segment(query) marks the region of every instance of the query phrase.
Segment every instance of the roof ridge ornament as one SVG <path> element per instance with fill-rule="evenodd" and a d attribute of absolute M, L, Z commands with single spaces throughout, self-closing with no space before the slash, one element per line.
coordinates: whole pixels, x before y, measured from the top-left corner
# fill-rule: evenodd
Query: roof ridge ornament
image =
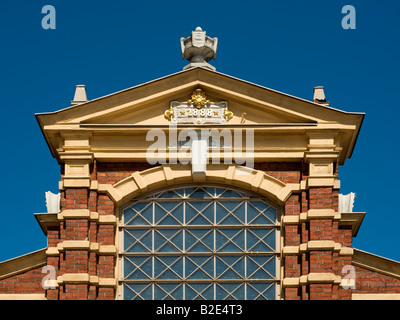
<path fill-rule="evenodd" d="M 181 43 L 182 58 L 191 62 L 182 69 L 184 70 L 196 67 L 203 67 L 214 71 L 217 69 L 208 63 L 207 62 L 216 57 L 218 38 L 214 37 L 214 38 L 207 36 L 205 31 L 203 31 L 201 27 L 197 27 L 188 38 L 181 37 L 180 41 Z"/>
<path fill-rule="evenodd" d="M 322 86 L 315 86 L 314 89 L 313 102 L 326 106 L 330 106 L 328 105 L 330 104 L 326 99 L 324 91 L 324 87 Z"/>
<path fill-rule="evenodd" d="M 74 106 L 88 101 L 87 96 L 86 89 L 85 85 L 76 85 L 76 87 L 73 101 L 71 101 L 71 106 Z"/>

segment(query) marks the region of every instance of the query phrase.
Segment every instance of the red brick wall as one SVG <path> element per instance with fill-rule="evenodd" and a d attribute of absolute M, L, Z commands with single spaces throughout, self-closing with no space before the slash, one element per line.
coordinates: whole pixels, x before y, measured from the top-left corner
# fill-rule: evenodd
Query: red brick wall
<path fill-rule="evenodd" d="M 269 175 L 273 177 L 286 183 L 299 183 L 303 174 L 304 168 L 300 162 L 269 162 L 267 163 L 254 163 L 254 169 L 263 171 Z"/>
<path fill-rule="evenodd" d="M 387 294 L 392 293 L 400 294 L 400 279 L 392 277 L 359 267 L 360 266 L 355 266 L 356 273 L 356 277 L 355 288 L 352 293 L 376 294 L 383 293 Z"/>
<path fill-rule="evenodd" d="M 296 225 L 286 225 L 283 230 L 284 242 L 284 246 L 298 246 L 302 243 L 306 243 L 313 240 L 332 240 L 340 243 L 343 245 L 351 247 L 352 243 L 352 237 L 351 230 L 344 229 L 340 229 L 337 222 L 330 218 L 328 219 L 311 219 Z M 297 255 L 288 255 L 283 258 L 284 270 L 284 277 L 292 278 L 296 278 L 309 273 L 334 273 L 340 276 L 343 265 L 351 263 L 351 257 L 341 256 L 331 250 L 326 251 L 312 251 L 300 253 Z M 298 215 L 311 209 L 329 209 L 338 210 L 338 198 L 339 190 L 336 190 L 331 187 L 311 187 L 307 190 L 304 190 L 297 194 L 292 194 L 284 204 L 284 215 Z M 284 287 L 284 298 L 296 300 L 305 299 L 351 299 L 351 291 L 344 292 L 338 285 L 328 283 L 324 284 L 318 283 L 314 284 L 303 285 L 298 288 Z M 304 163 L 277 163 L 255 163 L 255 169 L 262 170 L 268 174 L 286 183 L 298 183 L 308 177 L 308 164 Z M 335 165 L 335 175 L 338 176 L 338 169 Z"/>
<path fill-rule="evenodd" d="M 88 189 L 84 188 L 67 188 L 66 190 L 62 191 L 61 192 L 61 208 L 64 209 L 87 209 L 88 207 Z"/>
<path fill-rule="evenodd" d="M 39 267 L 34 269 L 0 280 L 0 294 L 25 294 L 40 293 L 44 293 L 42 286 L 42 278 L 46 275 L 41 273 L 42 267 Z"/>
<path fill-rule="evenodd" d="M 121 162 L 97 162 L 97 179 L 99 183 L 106 184 L 114 184 L 119 181 L 129 176 L 136 171 L 142 171 L 153 167 L 155 166 L 144 162 L 143 163 Z"/>
<path fill-rule="evenodd" d="M 103 278 L 114 278 L 116 260 L 114 255 L 102 255 L 86 250 L 76 250 L 70 249 L 61 252 L 59 257 L 48 257 L 48 263 L 55 265 L 58 272 L 57 276 L 66 273 L 86 273 Z M 72 219 L 68 218 L 60 222 L 60 229 L 50 230 L 48 242 L 50 246 L 54 247 L 60 242 L 68 240 L 87 240 L 91 242 L 96 242 L 100 245 L 115 245 L 116 227 L 112 224 L 102 224 L 86 219 Z M 100 215 L 114 215 L 116 210 L 113 202 L 107 195 L 98 193 L 88 188 L 67 188 L 61 192 L 61 209 L 88 209 L 92 212 L 96 212 Z M 103 184 L 113 184 L 129 176 L 136 171 L 141 171 L 153 167 L 146 163 L 138 163 L 120 162 L 104 163 L 95 161 L 91 166 L 91 179 Z M 48 299 L 115 299 L 115 289 L 111 287 L 97 287 L 93 285 L 65 283 L 55 290 L 47 290 Z"/>
<path fill-rule="evenodd" d="M 318 188 L 314 187 L 309 189 L 309 209 L 329 209 L 333 208 L 333 191 L 331 187 L 320 187 Z"/>

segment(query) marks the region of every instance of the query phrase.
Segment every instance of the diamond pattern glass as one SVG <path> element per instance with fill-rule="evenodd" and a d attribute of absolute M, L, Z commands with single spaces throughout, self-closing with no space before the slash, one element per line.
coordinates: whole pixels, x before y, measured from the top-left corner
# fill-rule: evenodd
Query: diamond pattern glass
<path fill-rule="evenodd" d="M 241 300 L 250 299 L 275 299 L 277 279 L 277 259 L 278 253 L 276 249 L 277 221 L 277 209 L 262 199 L 256 198 L 240 191 L 206 186 L 208 187 L 189 187 L 169 190 L 153 194 L 144 199 L 138 200 L 123 210 L 121 230 L 123 241 L 123 250 L 120 254 L 122 258 L 122 277 L 123 299 L 156 300 L 171 299 L 175 300 L 200 299 L 204 300 L 229 299 Z"/>

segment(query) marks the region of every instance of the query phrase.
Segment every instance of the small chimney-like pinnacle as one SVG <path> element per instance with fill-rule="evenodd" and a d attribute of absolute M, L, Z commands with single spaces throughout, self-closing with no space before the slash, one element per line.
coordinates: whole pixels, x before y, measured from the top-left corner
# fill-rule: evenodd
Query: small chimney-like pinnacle
<path fill-rule="evenodd" d="M 317 103 L 322 105 L 329 106 L 329 103 L 326 99 L 324 91 L 324 87 L 322 86 L 315 86 L 314 89 L 313 102 Z"/>
<path fill-rule="evenodd" d="M 71 104 L 72 106 L 80 104 L 88 101 L 87 98 L 86 89 L 85 85 L 76 85 L 76 87 L 73 101 L 71 101 Z"/>

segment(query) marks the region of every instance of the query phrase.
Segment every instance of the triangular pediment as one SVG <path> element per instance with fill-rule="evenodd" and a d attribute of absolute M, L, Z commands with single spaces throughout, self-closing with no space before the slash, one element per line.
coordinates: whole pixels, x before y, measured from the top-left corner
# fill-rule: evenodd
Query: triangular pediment
<path fill-rule="evenodd" d="M 196 89 L 201 89 L 207 100 L 213 103 L 224 102 L 227 110 L 234 115 L 219 125 L 238 127 L 256 127 L 260 130 L 274 128 L 282 132 L 287 129 L 293 134 L 294 128 L 304 135 L 311 130 L 340 130 L 346 148 L 345 157 L 350 156 L 356 140 L 364 115 L 360 113 L 349 113 L 299 98 L 242 80 L 217 72 L 201 68 L 194 68 L 183 71 L 99 98 L 54 112 L 37 114 L 37 119 L 54 156 L 58 147 L 60 134 L 67 131 L 76 130 L 86 130 L 91 132 L 119 128 L 121 135 L 123 128 L 146 130 L 146 127 L 163 126 L 167 127 L 170 123 L 163 113 L 171 107 L 174 101 L 185 103 Z M 202 123 L 198 122 L 192 124 L 201 128 Z"/>
<path fill-rule="evenodd" d="M 222 74 L 200 68 L 196 68 L 184 71 L 131 88 L 75 106 L 63 109 L 59 111 L 45 114 L 47 119 L 41 118 L 45 124 L 55 123 L 109 124 L 160 124 L 168 124 L 168 120 L 164 119 L 164 111 L 169 108 L 171 101 L 186 101 L 195 89 L 200 88 L 204 91 L 210 101 L 227 101 L 229 110 L 233 112 L 233 118 L 228 122 L 233 124 L 243 122 L 242 114 L 246 122 L 251 124 L 292 123 L 334 122 L 345 118 L 341 116 L 346 113 L 266 88 Z"/>
<path fill-rule="evenodd" d="M 245 123 L 249 124 L 296 123 L 304 123 L 317 122 L 312 118 L 287 111 L 283 111 L 267 105 L 258 105 L 250 101 L 246 101 L 246 98 L 239 99 L 215 88 L 210 89 L 206 83 L 199 82 L 199 83 L 189 85 L 185 90 L 179 90 L 179 92 L 170 92 L 165 95 L 161 94 L 159 98 L 152 99 L 150 102 L 144 101 L 110 111 L 105 111 L 97 115 L 92 115 L 79 119 L 74 119 L 70 122 L 78 121 L 85 124 L 115 124 L 144 125 L 148 124 L 155 125 L 166 125 L 170 122 L 164 116 L 165 110 L 169 109 L 172 103 L 185 104 L 195 89 L 202 89 L 207 95 L 207 99 L 213 102 L 226 102 L 229 109 L 233 114 L 233 118 L 229 120 L 228 124 L 234 124 Z"/>

